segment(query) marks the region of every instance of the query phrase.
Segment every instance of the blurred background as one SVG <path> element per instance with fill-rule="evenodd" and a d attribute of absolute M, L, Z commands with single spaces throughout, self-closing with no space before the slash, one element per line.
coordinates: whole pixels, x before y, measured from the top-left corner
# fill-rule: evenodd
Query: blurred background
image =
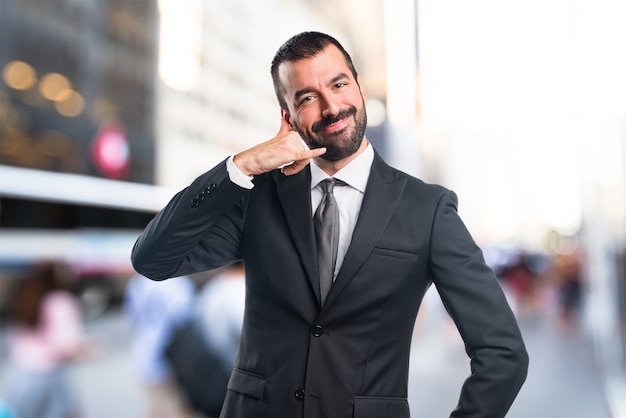
<path fill-rule="evenodd" d="M 389 163 L 428 182 L 440 183 L 459 194 L 461 215 L 502 282 L 527 339 L 531 357 L 530 376 L 509 417 L 626 418 L 626 24 L 626 3 L 620 0 L 475 0 L 207 0 L 0 0 L 0 312 L 30 267 L 44 260 L 55 260 L 71 267 L 86 334 L 96 334 L 106 343 L 98 356 L 74 363 L 70 371 L 86 417 L 148 417 L 148 398 L 132 365 L 133 324 L 126 314 L 128 282 L 135 275 L 128 256 L 140 230 L 177 190 L 230 155 L 274 136 L 280 117 L 268 69 L 275 50 L 290 36 L 303 30 L 319 30 L 335 35 L 352 55 L 368 97 L 368 139 Z M 416 325 L 409 398 L 413 415 L 433 417 L 450 414 L 468 368 L 459 341 L 436 296 L 427 298 Z M 0 382 L 8 354 L 5 321 L 0 331 Z M 210 274 L 191 278 L 198 292 L 215 277 Z"/>

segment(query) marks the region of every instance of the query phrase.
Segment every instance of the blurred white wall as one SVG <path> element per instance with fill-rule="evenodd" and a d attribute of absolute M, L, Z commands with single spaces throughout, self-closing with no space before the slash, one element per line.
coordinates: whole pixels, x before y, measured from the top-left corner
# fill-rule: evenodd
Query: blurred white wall
<path fill-rule="evenodd" d="M 418 7 L 423 141 L 430 156 L 439 162 L 441 181 L 456 190 L 461 197 L 461 212 L 482 240 L 513 242 L 535 246 L 542 243 L 548 230 L 570 233 L 582 226 L 586 200 L 592 188 L 622 190 L 610 204 L 597 209 L 610 212 L 611 221 L 623 223 L 624 193 L 622 168 L 624 157 L 624 124 L 626 113 L 626 61 L 624 43 L 626 39 L 626 2 L 615 0 L 540 0 L 512 1 L 484 0 L 469 2 L 458 0 L 419 0 Z"/>

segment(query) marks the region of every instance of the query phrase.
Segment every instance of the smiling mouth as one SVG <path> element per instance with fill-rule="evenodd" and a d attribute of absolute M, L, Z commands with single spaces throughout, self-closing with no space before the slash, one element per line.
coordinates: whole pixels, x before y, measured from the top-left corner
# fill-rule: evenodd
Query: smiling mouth
<path fill-rule="evenodd" d="M 346 117 L 343 119 L 339 120 L 321 129 L 322 132 L 327 133 L 337 133 L 344 130 L 347 126 L 348 122 Z"/>
<path fill-rule="evenodd" d="M 332 133 L 344 129 L 347 125 L 350 117 L 354 117 L 356 113 L 356 108 L 350 108 L 340 112 L 336 115 L 332 117 L 327 117 L 319 121 L 312 126 L 312 131 L 316 133 L 323 131 L 328 133 Z"/>

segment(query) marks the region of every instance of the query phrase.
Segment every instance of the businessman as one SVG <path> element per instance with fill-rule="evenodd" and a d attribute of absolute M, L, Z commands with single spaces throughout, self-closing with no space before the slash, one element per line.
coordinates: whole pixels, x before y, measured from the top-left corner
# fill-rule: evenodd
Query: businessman
<path fill-rule="evenodd" d="M 527 376 L 528 356 L 516 320 L 494 275 L 458 215 L 456 194 L 440 186 L 430 185 L 388 166 L 365 138 L 367 98 L 349 54 L 335 38 L 315 31 L 297 34 L 280 47 L 272 62 L 271 73 L 282 117 L 280 130 L 273 138 L 229 158 L 203 174 L 175 196 L 151 222 L 137 240 L 131 257 L 138 272 L 157 280 L 213 269 L 241 260 L 246 264 L 246 307 L 239 351 L 221 414 L 224 418 L 409 418 L 407 386 L 410 346 L 415 318 L 426 290 L 434 284 L 463 339 L 471 368 L 451 417 L 493 418 L 505 416 Z"/>

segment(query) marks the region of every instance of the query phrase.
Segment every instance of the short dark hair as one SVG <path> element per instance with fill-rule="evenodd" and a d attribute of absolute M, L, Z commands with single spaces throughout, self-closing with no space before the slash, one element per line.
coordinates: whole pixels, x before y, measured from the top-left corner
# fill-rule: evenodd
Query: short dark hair
<path fill-rule="evenodd" d="M 284 97 L 284 87 L 281 83 L 279 77 L 279 67 L 284 62 L 292 62 L 312 57 L 318 54 L 331 44 L 335 46 L 341 51 L 350 70 L 356 81 L 357 73 L 352 60 L 349 54 L 339 42 L 332 36 L 320 32 L 310 31 L 306 31 L 298 34 L 292 37 L 281 46 L 276 53 L 272 61 L 271 68 L 271 74 L 276 95 L 280 106 L 286 111 L 288 107 Z"/>

